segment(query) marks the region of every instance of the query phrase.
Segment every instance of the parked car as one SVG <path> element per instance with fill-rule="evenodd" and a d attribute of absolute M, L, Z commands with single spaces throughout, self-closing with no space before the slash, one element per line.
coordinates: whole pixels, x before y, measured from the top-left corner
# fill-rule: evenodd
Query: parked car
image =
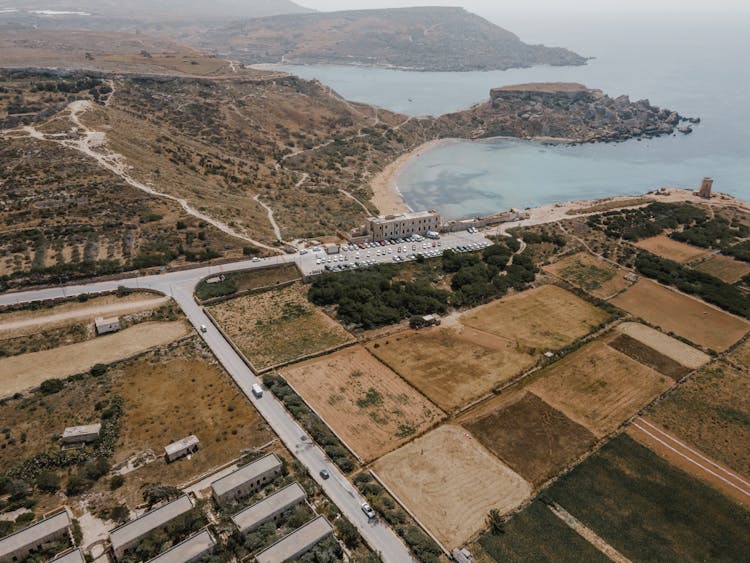
<path fill-rule="evenodd" d="M 370 506 L 368 503 L 363 503 L 361 506 L 362 510 L 369 519 L 372 519 L 376 517 L 376 515 L 374 511 Z"/>

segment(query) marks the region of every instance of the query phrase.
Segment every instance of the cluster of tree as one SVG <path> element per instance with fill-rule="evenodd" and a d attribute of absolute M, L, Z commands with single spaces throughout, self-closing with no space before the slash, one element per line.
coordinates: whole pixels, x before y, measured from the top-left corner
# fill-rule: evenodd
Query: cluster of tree
<path fill-rule="evenodd" d="M 102 86 L 102 80 L 91 77 L 84 77 L 74 80 L 61 80 L 36 83 L 31 89 L 32 92 L 38 92 L 42 91 L 46 92 L 77 93 L 86 90 L 90 90 Z M 106 90 L 110 91 L 109 86 Z"/>
<path fill-rule="evenodd" d="M 673 239 L 700 247 L 709 248 L 726 248 L 738 239 L 747 237 L 750 233 L 750 229 L 744 224 L 737 222 L 731 222 L 722 217 L 716 217 L 713 219 L 699 222 L 681 231 L 676 231 L 670 235 Z"/>
<path fill-rule="evenodd" d="M 750 262 L 750 241 L 745 241 L 735 245 L 727 247 L 722 249 L 722 253 L 726 255 L 731 256 L 741 261 Z"/>
<path fill-rule="evenodd" d="M 474 305 L 502 296 L 511 288 L 521 290 L 529 283 L 534 281 L 537 270 L 527 252 L 513 256 L 513 248 L 504 242 L 499 242 L 483 250 L 482 254 L 472 253 L 458 253 L 448 250 L 443 254 L 442 261 L 444 272 L 453 273 L 451 287 L 454 292 L 451 298 L 451 303 L 457 306 Z M 514 247 L 519 243 L 513 239 L 508 239 Z M 512 255 L 514 261 L 509 264 Z"/>
<path fill-rule="evenodd" d="M 333 432 L 327 426 L 304 402 L 299 396 L 286 382 L 281 376 L 268 374 L 263 376 L 263 383 L 284 405 L 287 409 L 312 437 L 314 441 L 320 445 L 326 453 L 339 468 L 347 474 L 355 468 L 355 463 L 350 454 Z"/>
<path fill-rule="evenodd" d="M 706 273 L 686 268 L 679 263 L 655 256 L 649 253 L 642 252 L 636 260 L 636 267 L 640 273 L 666 284 L 671 285 L 684 292 L 693 294 L 730 312 L 750 319 L 750 296 L 744 293 L 734 286 L 720 280 Z"/>
<path fill-rule="evenodd" d="M 425 282 L 409 282 L 393 279 L 398 270 L 391 266 L 382 266 L 376 268 L 338 273 L 325 273 L 315 279 L 307 297 L 315 304 L 322 306 L 338 305 L 338 316 L 344 322 L 367 329 L 379 326 L 397 323 L 410 316 L 445 312 L 449 295 L 447 291 L 437 289 Z"/>
<path fill-rule="evenodd" d="M 707 216 L 705 211 L 697 207 L 687 204 L 672 204 L 657 202 L 641 208 L 611 211 L 589 217 L 588 222 L 589 227 L 602 231 L 610 238 L 624 238 L 625 240 L 636 241 L 661 234 L 665 229 L 675 229 L 681 225 L 689 226 L 697 222 L 705 222 Z"/>

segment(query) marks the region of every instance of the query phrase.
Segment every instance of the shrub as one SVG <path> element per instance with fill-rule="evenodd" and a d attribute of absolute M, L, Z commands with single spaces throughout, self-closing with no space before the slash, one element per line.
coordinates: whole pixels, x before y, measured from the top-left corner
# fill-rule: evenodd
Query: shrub
<path fill-rule="evenodd" d="M 49 379 L 42 382 L 40 386 L 40 390 L 42 394 L 47 395 L 58 393 L 60 391 L 64 388 L 64 382 L 60 379 Z"/>
<path fill-rule="evenodd" d="M 119 474 L 115 474 L 110 480 L 110 490 L 115 490 L 119 488 L 124 484 L 125 480 L 124 476 L 123 476 Z"/>
<path fill-rule="evenodd" d="M 99 377 L 105 374 L 108 368 L 107 365 L 98 363 L 100 364 L 95 364 L 90 370 L 90 374 L 95 377 Z"/>

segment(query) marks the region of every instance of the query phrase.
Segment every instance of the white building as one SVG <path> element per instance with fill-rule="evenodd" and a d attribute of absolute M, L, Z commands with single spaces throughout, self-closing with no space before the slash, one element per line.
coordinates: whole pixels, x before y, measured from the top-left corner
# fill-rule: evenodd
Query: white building
<path fill-rule="evenodd" d="M 189 563 L 198 560 L 212 551 L 216 544 L 215 540 L 208 530 L 202 530 L 149 561 L 149 563 Z"/>
<path fill-rule="evenodd" d="M 259 563 L 280 563 L 300 556 L 305 553 L 333 532 L 332 527 L 323 516 L 319 516 L 291 533 L 256 555 L 256 561 Z"/>
<path fill-rule="evenodd" d="M 114 317 L 108 318 L 99 317 L 95 319 L 95 326 L 97 335 L 101 335 L 115 332 L 119 331 L 121 327 L 120 322 L 118 317 Z"/>
<path fill-rule="evenodd" d="M 282 462 L 276 455 L 272 453 L 252 462 L 213 482 L 211 486 L 214 499 L 219 503 L 224 503 L 234 501 L 253 493 L 271 482 L 282 473 Z"/>
<path fill-rule="evenodd" d="M 241 511 L 232 517 L 232 521 L 241 533 L 245 533 L 253 531 L 264 523 L 270 521 L 276 521 L 279 516 L 291 508 L 303 503 L 306 498 L 306 491 L 296 482 L 294 482 L 262 500 Z"/>
<path fill-rule="evenodd" d="M 24 561 L 27 555 L 33 550 L 43 550 L 46 544 L 68 537 L 72 521 L 68 511 L 65 509 L 59 512 L 11 534 L 0 540 L 0 563 L 7 563 Z"/>
<path fill-rule="evenodd" d="M 171 462 L 197 451 L 199 447 L 199 440 L 194 434 L 169 444 L 165 448 L 165 456 L 167 461 Z"/>
<path fill-rule="evenodd" d="M 101 426 L 100 422 L 95 424 L 78 426 L 65 428 L 62 437 L 63 444 L 88 443 L 98 439 L 101 430 Z"/>
<path fill-rule="evenodd" d="M 367 218 L 367 232 L 372 240 L 381 240 L 405 237 L 415 234 L 424 235 L 430 231 L 437 231 L 441 228 L 442 220 L 440 214 L 434 210 L 413 212 L 397 215 L 391 215 L 371 217 Z"/>

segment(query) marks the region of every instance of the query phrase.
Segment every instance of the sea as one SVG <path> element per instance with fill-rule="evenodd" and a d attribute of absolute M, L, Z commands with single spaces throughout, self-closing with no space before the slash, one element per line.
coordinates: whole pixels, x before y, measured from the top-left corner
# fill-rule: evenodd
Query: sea
<path fill-rule="evenodd" d="M 633 100 L 647 98 L 652 104 L 678 111 L 681 115 L 702 118 L 691 134 L 609 144 L 553 145 L 518 140 L 458 141 L 442 144 L 409 161 L 397 177 L 397 186 L 412 209 L 437 209 L 450 218 L 481 215 L 510 208 L 519 209 L 564 201 L 640 194 L 659 187 L 697 187 L 704 176 L 713 177 L 715 189 L 750 201 L 750 75 L 745 58 L 750 51 L 750 15 L 695 16 L 676 13 L 617 16 L 578 15 L 567 18 L 506 18 L 499 14 L 482 14 L 492 21 L 515 32 L 526 42 L 564 46 L 592 59 L 583 67 L 540 67 L 486 72 L 415 72 L 375 68 L 336 66 L 282 66 L 286 71 L 327 84 L 347 99 L 364 102 L 411 115 L 438 115 L 464 109 L 487 99 L 491 88 L 510 84 L 554 81 L 579 82 L 614 96 L 626 94 Z"/>

